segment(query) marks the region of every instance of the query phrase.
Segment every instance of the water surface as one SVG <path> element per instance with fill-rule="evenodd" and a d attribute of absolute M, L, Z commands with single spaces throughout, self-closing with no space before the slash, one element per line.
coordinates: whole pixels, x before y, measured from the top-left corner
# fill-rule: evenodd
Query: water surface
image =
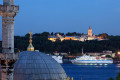
<path fill-rule="evenodd" d="M 120 70 L 120 64 L 116 64 L 102 65 L 83 65 L 69 64 L 61 64 L 69 77 L 74 77 L 74 80 L 108 80 L 110 78 L 114 78 L 115 79 L 117 74 Z"/>

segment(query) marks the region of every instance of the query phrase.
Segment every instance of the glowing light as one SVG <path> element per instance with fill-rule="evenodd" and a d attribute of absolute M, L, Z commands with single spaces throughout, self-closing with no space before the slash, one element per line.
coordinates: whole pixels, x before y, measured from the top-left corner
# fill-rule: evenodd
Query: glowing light
<path fill-rule="evenodd" d="M 119 50 L 118 55 L 120 55 L 120 51 Z"/>

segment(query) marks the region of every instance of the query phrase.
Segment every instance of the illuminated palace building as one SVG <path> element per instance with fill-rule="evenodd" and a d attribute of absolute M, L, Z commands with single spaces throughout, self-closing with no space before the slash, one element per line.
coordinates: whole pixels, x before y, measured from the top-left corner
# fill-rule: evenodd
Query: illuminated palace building
<path fill-rule="evenodd" d="M 54 42 L 59 39 L 59 40 L 63 41 L 64 40 L 75 40 L 85 42 L 83 41 L 90 40 L 99 40 L 97 41 L 105 40 L 103 38 L 95 36 L 95 34 L 94 36 L 92 32 L 91 25 L 90 27 L 89 25 L 88 34 L 84 34 L 80 36 L 75 36 L 77 35 L 71 36 L 61 36 L 59 33 L 55 35 L 50 35 L 48 38 L 48 40 L 52 40 L 50 41 Z"/>

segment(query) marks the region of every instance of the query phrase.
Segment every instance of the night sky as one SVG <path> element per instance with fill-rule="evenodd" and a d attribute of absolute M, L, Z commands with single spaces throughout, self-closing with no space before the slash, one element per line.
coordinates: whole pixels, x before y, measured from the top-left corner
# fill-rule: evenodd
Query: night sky
<path fill-rule="evenodd" d="M 63 33 L 72 32 L 87 33 L 87 31 L 89 27 L 90 24 L 93 30 L 93 33 L 97 35 L 97 34 L 102 33 L 107 33 L 111 35 L 120 35 L 120 0 L 15 0 L 16 4 L 20 6 L 20 10 L 18 14 L 15 18 L 15 35 L 24 35 L 30 31 L 31 31 L 34 33 L 40 33 L 45 31 L 52 32 L 65 32 Z M 2 19 L 0 15 L 0 36 L 1 38 L 2 32 L 2 23 L 1 25 Z M 0 0 L 0 4 L 2 4 L 2 0 Z"/>

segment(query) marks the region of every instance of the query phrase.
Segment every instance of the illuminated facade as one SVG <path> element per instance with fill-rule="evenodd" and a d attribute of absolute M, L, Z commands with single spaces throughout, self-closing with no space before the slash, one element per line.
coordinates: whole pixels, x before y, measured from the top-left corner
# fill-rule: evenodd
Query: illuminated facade
<path fill-rule="evenodd" d="M 88 36 L 92 37 L 92 30 L 90 25 L 88 31 Z"/>
<path fill-rule="evenodd" d="M 58 38 L 60 41 L 67 40 L 75 40 L 85 42 L 83 41 L 90 40 L 96 40 L 100 41 L 101 40 L 105 40 L 100 37 L 95 37 L 97 36 L 93 35 L 91 25 L 88 30 L 88 34 L 86 36 L 85 34 L 80 36 L 64 36 L 66 37 L 59 35 L 61 34 L 53 35 L 48 37 L 48 40 L 52 40 L 50 41 L 55 42 Z"/>
<path fill-rule="evenodd" d="M 55 35 L 57 36 L 53 35 L 55 36 L 50 36 L 49 35 L 48 40 L 50 40 L 53 42 L 57 42 L 55 41 L 59 39 L 60 41 L 67 40 L 79 40 L 80 37 L 78 38 L 74 36 L 66 36 L 64 37 L 59 34 Z"/>

